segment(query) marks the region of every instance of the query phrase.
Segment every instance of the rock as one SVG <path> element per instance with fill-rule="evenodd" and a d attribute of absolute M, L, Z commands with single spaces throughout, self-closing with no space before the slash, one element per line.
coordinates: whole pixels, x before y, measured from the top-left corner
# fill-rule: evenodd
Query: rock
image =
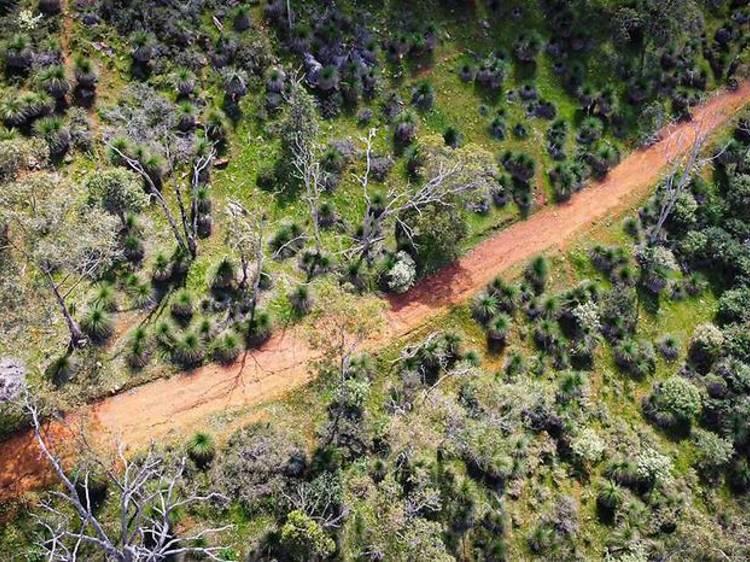
<path fill-rule="evenodd" d="M 214 161 L 214 167 L 218 169 L 226 169 L 229 163 L 229 159 L 227 158 L 221 158 Z"/>
<path fill-rule="evenodd" d="M 11 401 L 18 397 L 25 384 L 26 368 L 19 360 L 7 358 L 0 358 L 0 404 Z"/>

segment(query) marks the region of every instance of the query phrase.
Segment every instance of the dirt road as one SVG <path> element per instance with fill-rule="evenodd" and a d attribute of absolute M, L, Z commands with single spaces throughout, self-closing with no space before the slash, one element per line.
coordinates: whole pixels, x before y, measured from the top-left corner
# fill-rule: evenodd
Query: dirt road
<path fill-rule="evenodd" d="M 525 221 L 517 223 L 484 241 L 453 265 L 424 280 L 407 294 L 390 298 L 387 313 L 388 339 L 403 336 L 419 326 L 430 316 L 449 305 L 460 302 L 479 290 L 498 273 L 568 239 L 593 224 L 619 212 L 647 194 L 674 156 L 684 153 L 690 146 L 694 137 L 693 124 L 682 124 L 666 130 L 662 141 L 646 150 L 635 152 L 610 172 L 605 181 L 591 185 L 564 205 L 546 207 Z M 230 367 L 206 366 L 194 372 L 156 381 L 98 403 L 85 413 L 101 434 L 118 435 L 133 447 L 145 445 L 151 440 L 195 431 L 212 414 L 273 399 L 308 381 L 312 375 L 305 366 L 317 353 L 292 331 L 274 336 L 262 349 L 245 355 L 240 362 Z M 0 446 L 0 497 L 17 494 L 40 480 L 44 475 L 34 473 L 38 468 L 33 447 L 28 446 L 29 436 L 19 435 Z M 750 84 L 743 84 L 739 91 L 717 94 L 704 106 L 696 110 L 694 122 L 699 122 L 704 130 L 713 130 L 724 123 L 750 100 Z"/>

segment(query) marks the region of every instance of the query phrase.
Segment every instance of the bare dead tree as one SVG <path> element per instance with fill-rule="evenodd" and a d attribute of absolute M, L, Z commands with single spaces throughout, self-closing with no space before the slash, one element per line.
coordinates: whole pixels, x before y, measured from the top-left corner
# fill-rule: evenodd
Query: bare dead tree
<path fill-rule="evenodd" d="M 198 220 L 197 205 L 197 193 L 202 183 L 203 175 L 212 163 L 216 155 L 216 147 L 212 143 L 206 150 L 199 153 L 194 160 L 190 176 L 190 198 L 192 213 L 188 213 L 184 200 L 183 191 L 184 187 L 178 182 L 174 182 L 174 189 L 180 215 L 180 224 L 174 215 L 166 199 L 144 167 L 138 159 L 130 157 L 112 143 L 107 143 L 108 148 L 116 155 L 123 160 L 127 167 L 136 173 L 144 180 L 150 196 L 159 204 L 165 217 L 169 224 L 179 247 L 194 259 L 197 255 Z"/>
<path fill-rule="evenodd" d="M 303 183 L 305 190 L 304 199 L 308 206 L 311 219 L 316 250 L 316 254 L 320 256 L 322 252 L 322 246 L 319 221 L 319 213 L 320 201 L 323 190 L 322 179 L 318 150 L 303 138 L 302 133 L 297 132 L 294 139 L 294 161 L 295 177 Z"/>
<path fill-rule="evenodd" d="M 664 225 L 673 211 L 676 204 L 689 185 L 693 177 L 707 164 L 718 156 L 706 157 L 700 157 L 707 141 L 708 135 L 703 122 L 697 122 L 689 129 L 694 136 L 688 153 L 679 154 L 679 147 L 683 142 L 685 131 L 675 136 L 666 145 L 664 150 L 670 165 L 670 171 L 664 181 L 658 218 L 649 233 L 649 243 L 653 244 L 660 238 Z"/>
<path fill-rule="evenodd" d="M 251 289 L 250 302 L 250 310 L 251 318 L 254 318 L 261 282 L 265 257 L 264 249 L 265 235 L 268 225 L 268 220 L 264 213 L 257 211 L 250 211 L 237 201 L 231 200 L 227 206 L 227 214 L 229 218 L 229 225 L 226 232 L 226 243 L 239 255 L 242 274 L 239 286 L 241 291 L 246 292 L 249 287 Z M 250 272 L 250 264 L 254 264 L 254 269 L 251 277 Z"/>
<path fill-rule="evenodd" d="M 448 207 L 453 205 L 454 196 L 472 191 L 476 186 L 473 180 L 459 177 L 462 167 L 461 162 L 447 163 L 441 160 L 430 178 L 415 190 L 408 188 L 400 190 L 394 186 L 390 187 L 384 196 L 382 206 L 376 204 L 369 190 L 369 178 L 371 170 L 373 140 L 376 133 L 376 129 L 371 129 L 367 137 L 361 139 L 365 146 L 365 168 L 362 174 L 354 174 L 354 178 L 360 184 L 366 205 L 361 232 L 353 239 L 354 244 L 348 251 L 350 255 L 369 262 L 374 258 L 375 249 L 385 240 L 384 227 L 387 222 L 391 221 L 397 224 L 408 238 L 413 242 L 413 229 L 401 218 L 410 211 L 421 213 L 427 206 L 436 205 Z"/>
<path fill-rule="evenodd" d="M 196 546 L 209 537 L 230 529 L 230 526 L 203 529 L 178 537 L 174 531 L 173 521 L 176 511 L 201 503 L 227 499 L 216 493 L 205 495 L 183 494 L 183 479 L 186 463 L 184 456 L 174 469 L 152 449 L 140 461 L 132 461 L 125 456 L 123 444 L 118 445 L 118 468 L 107 464 L 94 456 L 93 466 L 79 471 L 74 480 L 64 469 L 61 459 L 50 449 L 42 436 L 40 408 L 28 392 L 24 392 L 21 405 L 31 419 L 34 435 L 42 454 L 49 462 L 63 489 L 50 491 L 51 499 L 41 503 L 42 514 L 34 516 L 44 534 L 37 544 L 49 562 L 75 562 L 89 559 L 94 551 L 115 562 L 158 562 L 187 555 L 193 555 L 216 561 L 227 561 L 220 554 L 222 546 Z M 92 493 L 93 472 L 90 468 L 96 468 L 104 474 L 108 485 L 116 491 L 117 503 L 113 522 L 105 521 L 98 515 Z M 88 453 L 92 452 L 84 441 Z"/>

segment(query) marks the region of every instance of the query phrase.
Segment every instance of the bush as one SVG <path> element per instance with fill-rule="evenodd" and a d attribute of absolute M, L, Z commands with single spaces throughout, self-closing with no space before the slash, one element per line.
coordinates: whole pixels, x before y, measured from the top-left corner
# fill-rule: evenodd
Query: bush
<path fill-rule="evenodd" d="M 690 341 L 689 350 L 689 357 L 695 366 L 704 373 L 708 371 L 721 354 L 724 341 L 724 337 L 721 331 L 715 325 L 708 323 L 697 326 Z"/>
<path fill-rule="evenodd" d="M 721 296 L 719 300 L 717 314 L 717 320 L 720 325 L 735 323 L 742 324 L 750 321 L 750 287 L 744 287 L 725 291 Z"/>
<path fill-rule="evenodd" d="M 129 342 L 126 359 L 131 368 L 136 369 L 141 369 L 147 364 L 150 354 L 149 344 L 146 331 L 143 327 L 139 326 L 134 331 Z"/>
<path fill-rule="evenodd" d="M 182 337 L 177 339 L 172 350 L 172 354 L 173 360 L 184 368 L 188 369 L 197 366 L 203 361 L 205 354 L 203 343 L 197 335 L 191 332 L 187 332 Z"/>
<path fill-rule="evenodd" d="M 658 349 L 666 361 L 675 361 L 679 355 L 680 345 L 679 340 L 674 336 L 667 334 L 660 339 L 657 345 Z"/>
<path fill-rule="evenodd" d="M 188 320 L 192 317 L 194 310 L 193 295 L 188 289 L 181 289 L 175 296 L 170 308 L 172 315 L 181 320 Z"/>
<path fill-rule="evenodd" d="M 702 400 L 699 389 L 692 383 L 683 377 L 679 376 L 673 376 L 655 385 L 651 394 L 644 402 L 644 410 L 647 416 L 660 426 L 665 428 L 690 427 L 691 423 L 700 412 Z"/>
<path fill-rule="evenodd" d="M 672 462 L 670 458 L 660 453 L 654 449 L 648 448 L 637 455 L 635 459 L 635 474 L 640 484 L 645 486 L 650 489 L 654 486 L 667 483 L 671 480 Z"/>
<path fill-rule="evenodd" d="M 497 297 L 493 294 L 489 293 L 485 291 L 477 295 L 472 302 L 472 314 L 477 321 L 481 323 L 487 322 L 497 314 L 499 309 Z"/>
<path fill-rule="evenodd" d="M 327 559 L 336 550 L 336 544 L 325 532 L 318 522 L 299 510 L 294 510 L 288 514 L 286 522 L 281 529 L 280 544 L 284 551 L 289 555 L 292 560 L 302 562 L 313 560 Z"/>
<path fill-rule="evenodd" d="M 613 514 L 615 512 L 622 506 L 624 499 L 624 495 L 623 491 L 616 483 L 611 480 L 607 480 L 600 488 L 597 495 L 597 506 L 609 515 Z"/>
<path fill-rule="evenodd" d="M 214 356 L 217 361 L 224 364 L 231 364 L 236 360 L 241 352 L 240 338 L 233 332 L 228 331 L 218 337 L 215 343 L 214 352 Z"/>
<path fill-rule="evenodd" d="M 272 331 L 272 325 L 270 316 L 267 312 L 256 310 L 252 318 L 247 322 L 247 343 L 252 347 L 258 347 L 264 343 L 270 338 Z"/>
<path fill-rule="evenodd" d="M 696 452 L 694 461 L 697 468 L 706 475 L 712 475 L 726 467 L 734 454 L 734 449 L 732 444 L 729 440 L 725 439 L 710 431 L 697 428 L 692 432 L 692 439 Z"/>
<path fill-rule="evenodd" d="M 392 266 L 388 272 L 388 278 L 387 283 L 388 289 L 396 293 L 404 293 L 410 289 L 414 284 L 416 279 L 416 264 L 410 255 L 403 251 L 396 253 L 396 258 Z"/>
<path fill-rule="evenodd" d="M 532 286 L 537 294 L 541 294 L 543 292 L 549 276 L 549 261 L 543 256 L 537 256 L 530 262 L 525 271 L 525 278 Z"/>
<path fill-rule="evenodd" d="M 491 345 L 498 346 L 504 346 L 506 343 L 511 324 L 510 316 L 500 313 L 493 317 L 489 322 L 487 328 L 487 337 Z"/>

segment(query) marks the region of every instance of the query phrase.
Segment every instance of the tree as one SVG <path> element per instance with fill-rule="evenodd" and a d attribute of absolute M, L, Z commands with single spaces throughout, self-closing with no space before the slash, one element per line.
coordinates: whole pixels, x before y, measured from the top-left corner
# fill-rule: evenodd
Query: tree
<path fill-rule="evenodd" d="M 119 254 L 116 237 L 118 229 L 117 220 L 97 206 L 87 204 L 76 186 L 63 181 L 58 176 L 46 174 L 36 174 L 9 185 L 0 193 L 0 223 L 7 223 L 11 231 L 7 242 L 17 257 L 35 268 L 41 275 L 45 286 L 49 289 L 66 321 L 70 335 L 70 347 L 79 347 L 86 343 L 86 338 L 72 314 L 68 301 L 73 292 L 85 281 L 94 279 L 113 264 Z"/>
<path fill-rule="evenodd" d="M 207 141 L 197 143 L 191 170 L 189 188 L 190 214 L 186 207 L 185 187 L 179 182 L 174 182 L 174 190 L 180 215 L 179 224 L 167 201 L 154 180 L 153 175 L 139 158 L 129 154 L 127 150 L 110 141 L 107 146 L 113 154 L 131 170 L 139 175 L 143 180 L 151 197 L 156 200 L 170 226 L 179 247 L 194 259 L 197 255 L 197 241 L 199 230 L 198 220 L 200 215 L 198 207 L 199 203 L 199 192 L 205 181 L 216 154 L 216 148 L 213 142 Z"/>
<path fill-rule="evenodd" d="M 141 212 L 148 205 L 148 200 L 140 184 L 133 173 L 121 168 L 107 168 L 89 174 L 84 181 L 84 185 L 91 199 L 99 203 L 105 210 L 119 218 L 124 225 L 128 215 Z"/>
<path fill-rule="evenodd" d="M 84 439 L 82 451 L 91 459 L 72 475 L 63 468 L 62 459 L 49 447 L 42 435 L 40 406 L 26 393 L 23 399 L 23 408 L 31 420 L 34 436 L 43 456 L 50 464 L 62 488 L 50 492 L 51 498 L 40 505 L 44 515 L 33 514 L 43 532 L 37 544 L 49 562 L 66 562 L 103 557 L 114 562 L 159 561 L 193 556 L 224 562 L 220 546 L 199 546 L 208 538 L 231 528 L 227 526 L 203 529 L 181 537 L 177 536 L 174 525 L 177 512 L 207 502 L 226 501 L 225 497 L 213 492 L 206 495 L 184 494 L 183 486 L 186 458 L 182 457 L 174 466 L 151 448 L 141 459 L 131 460 L 125 456 L 122 443 L 117 448 L 117 462 L 110 464 L 96 457 Z M 110 526 L 97 513 L 102 489 L 112 491 L 113 497 L 108 500 L 112 507 L 106 514 L 114 516 L 118 524 Z"/>
<path fill-rule="evenodd" d="M 650 47 L 662 45 L 689 32 L 697 35 L 702 25 L 702 17 L 694 0 L 639 0 L 615 8 L 612 19 L 616 39 L 623 43 L 629 43 L 637 45 L 641 52 L 641 72 L 643 72 L 646 53 Z"/>
<path fill-rule="evenodd" d="M 385 238 L 385 224 L 390 222 L 395 224 L 397 236 L 405 247 L 409 247 L 417 256 L 416 260 L 419 264 L 418 241 L 414 238 L 418 228 L 423 243 L 431 245 L 431 249 L 422 254 L 432 253 L 434 259 L 450 261 L 455 256 L 456 244 L 466 235 L 466 227 L 459 196 L 477 189 L 477 177 L 464 174 L 464 160 L 453 161 L 441 154 L 432 157 L 426 165 L 428 179 L 415 189 L 410 188 L 402 189 L 393 186 L 383 195 L 371 193 L 369 181 L 372 170 L 372 145 L 377 130 L 371 129 L 367 137 L 362 139 L 365 146 L 365 169 L 361 175 L 354 175 L 361 187 L 365 202 L 365 210 L 362 224 L 353 239 L 353 244 L 349 251 L 350 255 L 355 256 L 361 261 L 372 261 Z M 447 228 L 447 232 L 438 231 L 425 216 L 426 213 Z"/>
<path fill-rule="evenodd" d="M 259 211 L 249 211 L 237 201 L 230 201 L 226 210 L 228 223 L 225 233 L 227 245 L 239 256 L 242 275 L 239 285 L 241 291 L 246 292 L 249 284 L 252 290 L 250 315 L 253 320 L 257 302 L 265 256 L 263 249 L 267 222 L 266 215 Z M 255 262 L 255 268 L 251 279 L 249 273 L 250 264 Z"/>
<path fill-rule="evenodd" d="M 670 171 L 661 187 L 659 196 L 660 204 L 658 215 L 655 223 L 649 232 L 649 242 L 653 244 L 660 239 L 663 227 L 688 188 L 692 179 L 712 158 L 699 158 L 707 140 L 707 134 L 703 129 L 703 123 L 698 123 L 691 128 L 694 136 L 689 150 L 686 155 L 680 157 L 674 155 L 682 141 L 684 133 L 679 134 L 669 142 L 665 148 L 665 152 L 671 165 Z"/>
<path fill-rule="evenodd" d="M 463 210 L 455 199 L 445 198 L 418 209 L 413 208 L 406 211 L 398 218 L 397 227 L 397 240 L 412 253 L 422 275 L 432 272 L 453 261 L 458 257 L 460 250 L 460 242 L 467 236 L 468 228 Z"/>

